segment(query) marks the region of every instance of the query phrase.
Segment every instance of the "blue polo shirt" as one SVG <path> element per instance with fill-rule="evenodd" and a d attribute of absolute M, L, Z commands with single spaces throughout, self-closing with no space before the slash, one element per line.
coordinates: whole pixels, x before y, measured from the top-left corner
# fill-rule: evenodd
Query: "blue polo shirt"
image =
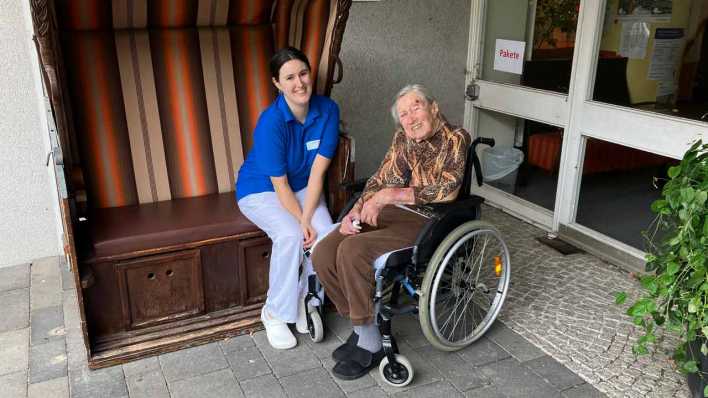
<path fill-rule="evenodd" d="M 338 141 L 339 109 L 335 102 L 326 97 L 315 95 L 311 97 L 307 116 L 305 122 L 301 123 L 294 117 L 283 96 L 279 95 L 273 103 L 261 113 L 254 132 L 254 143 L 239 171 L 236 186 L 236 197 L 238 201 L 249 194 L 265 192 L 275 192 L 270 177 L 287 176 L 290 187 L 296 192 L 306 187 L 315 157 L 319 154 L 330 159 L 334 157 Z"/>

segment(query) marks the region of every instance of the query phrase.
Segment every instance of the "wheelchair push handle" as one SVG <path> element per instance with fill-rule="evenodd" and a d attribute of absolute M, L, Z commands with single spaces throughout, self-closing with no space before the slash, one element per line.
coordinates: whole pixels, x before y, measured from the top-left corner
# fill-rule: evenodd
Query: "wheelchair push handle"
<path fill-rule="evenodd" d="M 495 145 L 495 140 L 492 138 L 478 137 L 475 141 L 476 143 L 481 144 L 487 145 L 491 147 L 494 147 Z M 472 144 L 475 145 L 475 143 Z"/>
<path fill-rule="evenodd" d="M 495 145 L 495 140 L 492 138 L 478 137 L 472 143 L 470 147 L 470 156 L 471 156 L 478 186 L 482 186 L 483 182 L 482 170 L 479 158 L 477 155 L 476 149 L 477 145 L 482 144 L 492 147 Z"/>

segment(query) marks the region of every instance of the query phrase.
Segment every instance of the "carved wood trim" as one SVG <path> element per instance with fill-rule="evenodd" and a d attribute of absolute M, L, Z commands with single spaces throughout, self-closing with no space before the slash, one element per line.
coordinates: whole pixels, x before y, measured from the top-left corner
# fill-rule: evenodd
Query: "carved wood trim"
<path fill-rule="evenodd" d="M 78 159 L 78 154 L 70 123 L 70 108 L 65 105 L 66 85 L 61 70 L 62 59 L 60 49 L 57 23 L 53 0 L 29 0 L 31 16 L 34 30 L 34 42 L 37 50 L 41 73 L 54 115 L 55 122 L 62 148 L 65 168 L 65 176 L 71 172 L 70 168 Z M 80 273 L 74 239 L 74 213 L 69 199 L 63 199 L 60 203 L 61 215 L 64 226 L 64 249 L 72 271 L 76 288 L 80 317 L 80 323 L 88 359 L 92 354 L 89 342 Z M 70 197 L 72 193 L 71 180 L 66 179 Z"/>
<path fill-rule="evenodd" d="M 339 0 L 337 7 L 337 14 L 332 35 L 331 45 L 329 51 L 330 56 L 328 70 L 327 82 L 324 91 L 324 96 L 330 96 L 333 85 L 333 80 L 335 65 L 338 61 L 344 32 L 349 15 L 352 0 Z M 343 72 L 344 71 L 340 70 L 340 77 Z M 340 67 L 341 65 L 341 61 L 339 61 Z"/>
<path fill-rule="evenodd" d="M 70 109 L 66 104 L 65 95 L 67 95 L 65 81 L 62 68 L 63 62 L 59 42 L 59 35 L 53 0 L 30 0 L 31 15 L 34 27 L 34 40 L 37 50 L 43 78 L 53 111 L 65 161 L 65 165 L 69 166 L 77 164 L 78 153 L 76 148 L 70 116 Z"/>

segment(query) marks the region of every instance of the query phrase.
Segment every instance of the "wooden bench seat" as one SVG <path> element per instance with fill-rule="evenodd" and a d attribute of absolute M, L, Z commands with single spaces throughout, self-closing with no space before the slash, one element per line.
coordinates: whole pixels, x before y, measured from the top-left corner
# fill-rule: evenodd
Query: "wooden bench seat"
<path fill-rule="evenodd" d="M 249 221 L 241 214 L 235 201 L 234 193 L 225 193 L 121 207 L 94 209 L 89 219 L 97 221 L 90 224 L 93 247 L 93 257 L 99 258 L 120 255 L 152 249 L 176 246 L 192 242 L 198 242 L 221 237 L 235 236 L 248 233 L 259 232 L 258 228 Z"/>

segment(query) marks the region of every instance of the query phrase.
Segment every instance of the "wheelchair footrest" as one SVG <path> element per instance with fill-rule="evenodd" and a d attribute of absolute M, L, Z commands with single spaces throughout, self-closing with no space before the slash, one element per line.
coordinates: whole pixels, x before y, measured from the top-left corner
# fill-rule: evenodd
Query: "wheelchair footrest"
<path fill-rule="evenodd" d="M 396 315 L 414 314 L 418 314 L 418 305 L 415 305 L 406 305 L 398 307 L 398 306 L 395 307 L 387 305 L 382 306 L 381 311 L 385 313 L 385 315 L 389 318 Z"/>

